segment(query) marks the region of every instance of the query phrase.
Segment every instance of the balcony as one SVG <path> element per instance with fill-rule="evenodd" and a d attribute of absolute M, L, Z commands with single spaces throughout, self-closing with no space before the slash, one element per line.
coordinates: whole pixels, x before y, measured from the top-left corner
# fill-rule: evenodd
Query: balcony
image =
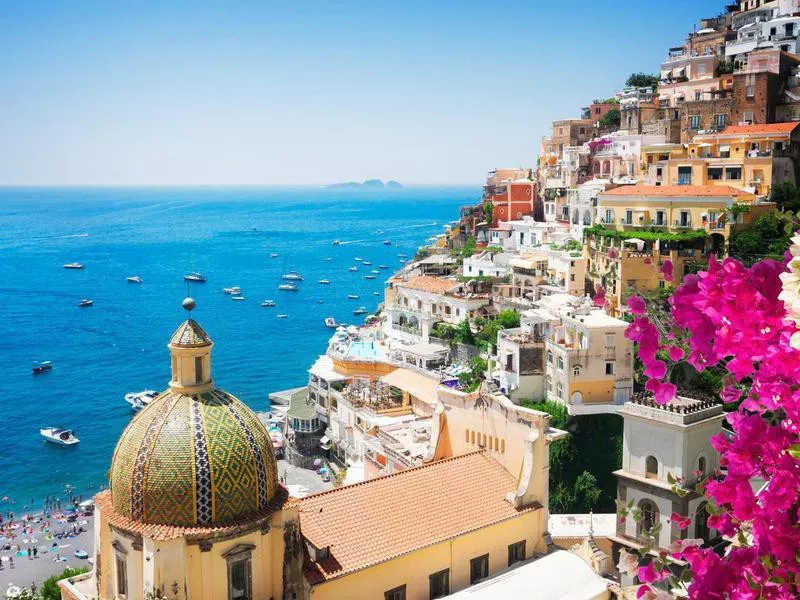
<path fill-rule="evenodd" d="M 688 229 L 692 227 L 691 220 L 675 220 L 674 223 L 673 227 L 675 228 L 682 229 Z"/>

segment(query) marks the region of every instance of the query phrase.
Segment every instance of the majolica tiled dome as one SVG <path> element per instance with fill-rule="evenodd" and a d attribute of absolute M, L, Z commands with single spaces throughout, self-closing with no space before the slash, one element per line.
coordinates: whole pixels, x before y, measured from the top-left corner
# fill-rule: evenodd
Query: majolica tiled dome
<path fill-rule="evenodd" d="M 139 522 L 180 526 L 201 526 L 239 521 L 266 509 L 278 488 L 276 463 L 269 435 L 255 413 L 234 396 L 217 389 L 191 396 L 167 390 L 135 416 L 120 438 L 115 451 L 110 472 L 112 501 L 115 511 Z"/>

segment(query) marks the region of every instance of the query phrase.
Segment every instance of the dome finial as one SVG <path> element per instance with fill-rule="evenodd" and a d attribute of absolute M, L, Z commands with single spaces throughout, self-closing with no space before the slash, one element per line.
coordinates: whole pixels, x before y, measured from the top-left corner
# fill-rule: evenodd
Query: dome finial
<path fill-rule="evenodd" d="M 196 302 L 193 298 L 189 297 L 186 297 L 182 302 L 182 307 L 189 313 L 196 308 Z"/>

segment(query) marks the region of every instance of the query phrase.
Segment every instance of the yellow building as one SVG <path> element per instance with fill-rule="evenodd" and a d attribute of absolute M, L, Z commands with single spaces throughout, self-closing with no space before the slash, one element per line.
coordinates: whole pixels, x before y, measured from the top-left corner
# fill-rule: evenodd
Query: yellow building
<path fill-rule="evenodd" d="M 109 489 L 96 496 L 94 571 L 59 582 L 63 600 L 116 600 L 155 597 L 172 600 L 363 599 L 405 600 L 439 598 L 523 565 L 549 550 L 547 531 L 548 445 L 564 433 L 550 428 L 548 414 L 516 407 L 504 398 L 451 391 L 450 406 L 436 404 L 432 448 L 423 466 L 296 500 L 279 481 L 270 438 L 260 420 L 245 404 L 215 386 L 211 368 L 212 340 L 195 320 L 188 318 L 170 339 L 172 374 L 169 388 L 134 417 L 120 438 L 112 460 Z M 594 599 L 603 580 L 598 578 L 569 597 Z M 517 573 L 536 588 L 535 569 Z M 184 307 L 191 311 L 196 303 L 186 298 Z"/>

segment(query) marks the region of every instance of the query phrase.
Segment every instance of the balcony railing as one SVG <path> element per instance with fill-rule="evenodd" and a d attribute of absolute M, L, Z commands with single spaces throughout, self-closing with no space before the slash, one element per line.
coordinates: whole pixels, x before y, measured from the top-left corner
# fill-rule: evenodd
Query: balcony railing
<path fill-rule="evenodd" d="M 674 227 L 677 228 L 691 228 L 691 220 L 684 221 L 680 220 L 675 220 L 674 223 Z"/>

